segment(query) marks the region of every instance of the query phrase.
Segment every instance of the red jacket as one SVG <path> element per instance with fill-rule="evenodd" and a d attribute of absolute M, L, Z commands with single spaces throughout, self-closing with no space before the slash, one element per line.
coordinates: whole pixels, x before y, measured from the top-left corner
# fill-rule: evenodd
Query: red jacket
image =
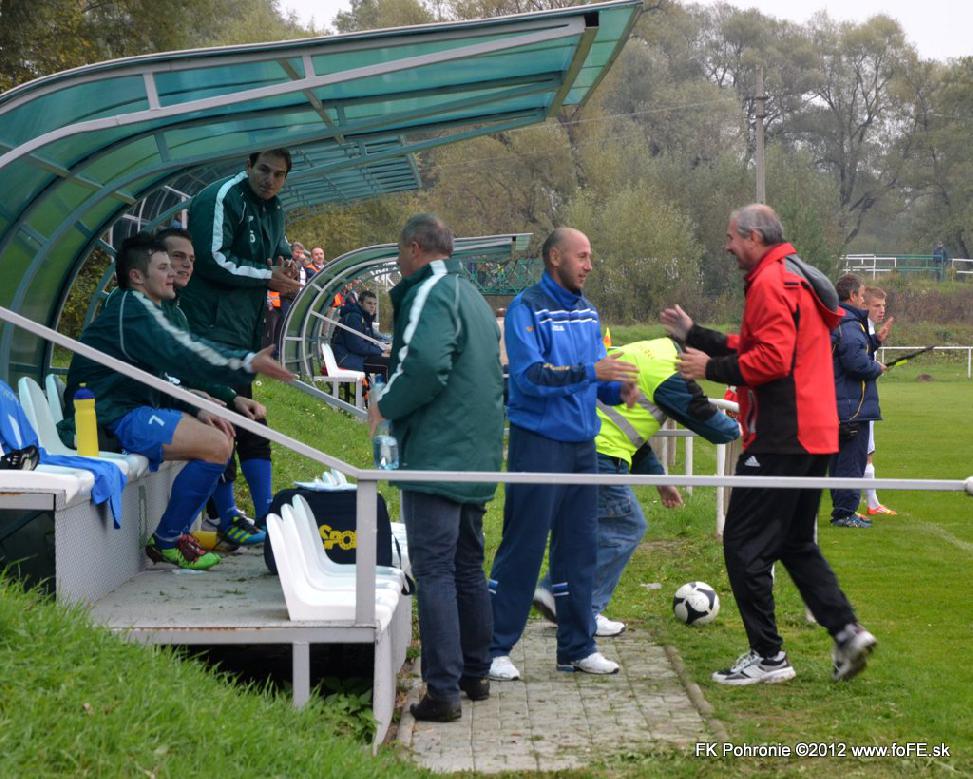
<path fill-rule="evenodd" d="M 707 365 L 706 378 L 738 386 L 744 451 L 755 453 L 800 454 L 831 454 L 838 450 L 836 406 L 830 332 L 842 320 L 832 285 L 817 270 L 803 264 L 790 244 L 783 243 L 770 248 L 745 278 L 745 305 L 740 334 L 725 335 L 693 325 L 686 341 L 713 356 Z"/>

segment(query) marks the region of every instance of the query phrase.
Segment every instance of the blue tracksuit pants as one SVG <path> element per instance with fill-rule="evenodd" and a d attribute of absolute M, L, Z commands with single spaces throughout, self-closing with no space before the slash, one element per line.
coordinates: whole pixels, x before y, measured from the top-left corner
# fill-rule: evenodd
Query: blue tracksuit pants
<path fill-rule="evenodd" d="M 597 554 L 597 487 L 573 485 L 509 484 L 506 489 L 502 538 L 490 576 L 490 590 L 493 597 L 494 630 L 490 651 L 491 657 L 508 655 L 519 639 L 526 624 L 548 537 L 550 532 L 550 571 L 558 621 L 557 636 L 557 663 L 564 664 L 587 657 L 596 650 L 594 639 L 595 623 L 591 608 L 592 590 Z M 597 473 L 595 442 L 564 442 L 553 440 L 511 424 L 508 453 L 508 470 L 568 473 Z"/>

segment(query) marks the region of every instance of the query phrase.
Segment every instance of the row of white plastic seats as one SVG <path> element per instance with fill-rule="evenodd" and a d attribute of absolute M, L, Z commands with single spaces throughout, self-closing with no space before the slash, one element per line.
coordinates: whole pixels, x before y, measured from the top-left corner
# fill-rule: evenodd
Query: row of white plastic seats
<path fill-rule="evenodd" d="M 29 420 L 35 429 L 40 445 L 53 455 L 76 456 L 77 451 L 65 445 L 58 435 L 56 425 L 63 415 L 61 401 L 63 389 L 58 386 L 58 379 L 53 375 L 48 375 L 46 382 L 49 391 L 46 396 L 36 381 L 28 377 L 21 378 L 18 383 L 19 399 Z M 108 460 L 116 464 L 131 481 L 145 473 L 148 468 L 148 459 L 140 455 L 103 452 L 98 459 Z"/>
<path fill-rule="evenodd" d="M 313 515 L 308 505 L 301 496 L 295 496 L 293 506 L 284 504 L 280 515 L 268 514 L 267 527 L 290 620 L 301 621 L 353 621 L 355 617 L 356 595 L 356 567 L 333 562 L 324 550 Z M 404 580 L 403 572 L 398 569 L 376 566 L 375 616 L 380 629 L 387 629 L 398 604 Z"/>

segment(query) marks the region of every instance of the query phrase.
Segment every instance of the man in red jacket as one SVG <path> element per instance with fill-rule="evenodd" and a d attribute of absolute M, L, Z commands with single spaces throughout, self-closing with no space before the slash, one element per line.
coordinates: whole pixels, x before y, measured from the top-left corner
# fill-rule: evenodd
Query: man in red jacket
<path fill-rule="evenodd" d="M 738 386 L 744 448 L 736 467 L 736 475 L 823 477 L 831 456 L 838 448 L 836 402 L 829 331 L 842 319 L 834 287 L 822 273 L 799 258 L 793 246 L 783 241 L 783 228 L 773 209 L 756 203 L 732 212 L 728 225 L 725 248 L 744 273 L 745 304 L 740 334 L 727 335 L 695 325 L 679 305 L 662 312 L 661 319 L 668 332 L 688 345 L 678 368 L 683 378 L 711 380 Z M 858 623 L 852 608 L 816 542 L 816 523 L 820 499 L 819 489 L 737 488 L 733 490 L 724 528 L 724 556 L 731 585 L 751 646 L 731 667 L 712 674 L 715 682 L 732 685 L 784 682 L 796 674 L 784 653 L 774 616 L 772 565 L 779 559 L 787 569 L 817 621 L 833 635 L 834 680 L 848 680 L 862 670 L 877 640 Z"/>

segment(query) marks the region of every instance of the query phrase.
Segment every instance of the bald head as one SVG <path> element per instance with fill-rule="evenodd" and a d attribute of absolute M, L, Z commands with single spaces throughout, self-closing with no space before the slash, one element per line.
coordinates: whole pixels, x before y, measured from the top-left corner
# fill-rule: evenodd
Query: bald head
<path fill-rule="evenodd" d="M 552 250 L 563 246 L 569 238 L 580 236 L 587 239 L 582 232 L 574 228 L 566 227 L 558 227 L 552 231 L 545 241 L 542 247 L 542 257 L 546 268 L 550 268 L 550 260 Z"/>
<path fill-rule="evenodd" d="M 558 227 L 549 235 L 542 248 L 542 255 L 546 269 L 553 279 L 561 286 L 579 294 L 592 267 L 592 254 L 589 240 L 585 234 L 577 229 L 566 227 Z"/>

